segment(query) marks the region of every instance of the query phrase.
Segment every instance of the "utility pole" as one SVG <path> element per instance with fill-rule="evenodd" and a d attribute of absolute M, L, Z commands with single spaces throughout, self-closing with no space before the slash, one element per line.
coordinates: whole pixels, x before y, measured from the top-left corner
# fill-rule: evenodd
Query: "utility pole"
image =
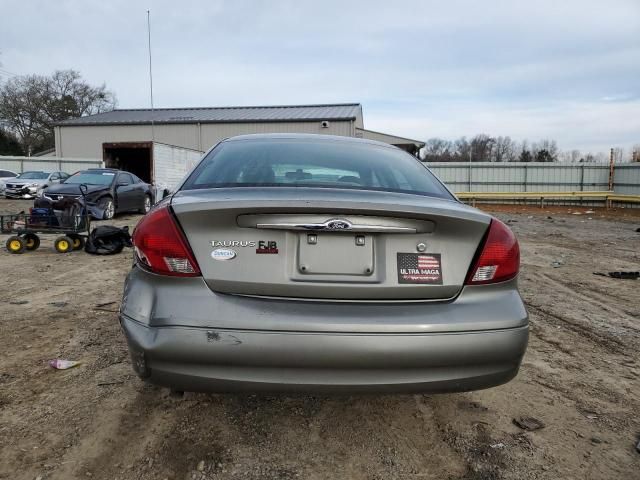
<path fill-rule="evenodd" d="M 153 89 L 152 66 L 151 43 L 150 13 L 150 10 L 147 10 L 147 16 L 148 38 L 148 56 L 149 70 L 150 92 L 151 120 L 151 130 L 152 144 L 155 140 L 154 131 L 154 110 Z"/>
<path fill-rule="evenodd" d="M 608 189 L 609 191 L 613 191 L 614 178 L 614 148 L 610 148 L 610 161 L 609 176 Z"/>
<path fill-rule="evenodd" d="M 468 180 L 468 191 L 471 192 L 472 190 L 472 171 L 473 167 L 472 166 L 472 145 L 470 142 L 469 147 L 469 159 Z"/>

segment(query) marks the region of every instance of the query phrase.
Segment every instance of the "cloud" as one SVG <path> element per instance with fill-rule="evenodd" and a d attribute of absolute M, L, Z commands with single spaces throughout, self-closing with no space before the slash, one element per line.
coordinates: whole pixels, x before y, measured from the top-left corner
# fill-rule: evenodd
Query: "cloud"
<path fill-rule="evenodd" d="M 0 59 L 3 69 L 17 73 L 47 73 L 60 68 L 77 68 L 91 83 L 105 84 L 117 93 L 121 107 L 143 107 L 149 104 L 146 33 L 146 9 L 151 7 L 155 98 L 157 106 L 205 106 L 247 104 L 278 104 L 362 101 L 367 127 L 423 139 L 436 135 L 454 137 L 482 132 L 530 139 L 549 137 L 557 139 L 563 148 L 599 149 L 639 142 L 638 114 L 640 63 L 640 4 L 635 0 L 543 0 L 536 2 L 491 1 L 341 1 L 305 2 L 289 0 L 227 2 L 222 0 L 180 2 L 168 1 L 129 2 L 124 0 L 95 3 L 67 0 L 52 2 L 4 2 L 0 26 Z"/>
<path fill-rule="evenodd" d="M 579 149 L 587 151 L 607 151 L 611 147 L 628 148 L 640 142 L 640 98 L 634 101 L 609 103 L 596 101 L 588 102 L 556 102 L 550 105 L 524 104 L 499 105 L 486 103 L 471 103 L 465 102 L 449 105 L 448 111 L 443 111 L 438 119 L 429 118 L 426 113 L 419 113 L 414 116 L 396 115 L 394 108 L 369 109 L 365 118 L 368 128 L 400 134 L 415 138 L 432 137 L 437 137 L 453 139 L 463 135 L 469 137 L 479 133 L 488 133 L 496 135 L 507 135 L 519 140 L 527 139 L 534 141 L 545 139 L 559 139 L 564 150 Z"/>

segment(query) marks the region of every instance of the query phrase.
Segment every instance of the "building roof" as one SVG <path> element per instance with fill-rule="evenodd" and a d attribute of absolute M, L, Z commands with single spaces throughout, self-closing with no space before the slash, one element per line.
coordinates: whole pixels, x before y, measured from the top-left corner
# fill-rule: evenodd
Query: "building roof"
<path fill-rule="evenodd" d="M 356 137 L 373 140 L 394 145 L 406 145 L 413 144 L 418 149 L 425 147 L 425 142 L 422 141 L 385 133 L 364 129 L 356 127 Z"/>
<path fill-rule="evenodd" d="M 117 109 L 112 111 L 63 121 L 56 124 L 62 126 L 120 125 L 151 124 L 181 124 L 204 123 L 259 123 L 296 121 L 301 122 L 321 121 L 325 120 L 334 121 L 340 121 L 355 120 L 357 115 L 361 114 L 361 105 L 357 103 L 341 104 L 299 105 L 264 106 L 213 107 L 183 108 L 140 109 Z"/>

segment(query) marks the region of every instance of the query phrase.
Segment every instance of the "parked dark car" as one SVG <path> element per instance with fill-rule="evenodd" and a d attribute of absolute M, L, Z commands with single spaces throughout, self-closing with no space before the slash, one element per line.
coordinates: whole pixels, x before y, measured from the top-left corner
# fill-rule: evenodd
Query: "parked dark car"
<path fill-rule="evenodd" d="M 131 211 L 138 211 L 146 214 L 152 206 L 152 191 L 150 185 L 144 182 L 132 173 L 111 169 L 90 169 L 77 172 L 65 180 L 62 184 L 49 187 L 43 193 L 43 197 L 54 202 L 67 198 L 78 198 L 81 194 L 79 185 L 87 185 L 86 200 L 88 205 L 94 205 L 104 212 L 103 219 L 112 219 L 116 213 Z"/>

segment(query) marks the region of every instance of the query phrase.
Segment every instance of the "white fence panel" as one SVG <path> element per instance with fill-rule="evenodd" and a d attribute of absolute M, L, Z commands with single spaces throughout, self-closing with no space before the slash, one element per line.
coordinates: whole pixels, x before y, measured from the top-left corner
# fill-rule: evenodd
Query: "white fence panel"
<path fill-rule="evenodd" d="M 616 192 L 623 194 L 640 194 L 640 163 L 623 165 L 616 166 L 614 173 L 614 188 Z"/>
<path fill-rule="evenodd" d="M 426 165 L 454 192 L 542 192 L 565 191 L 599 191 L 608 190 L 609 182 L 609 165 L 600 163 L 580 163 L 574 164 L 552 163 L 533 163 L 449 162 L 431 162 Z M 640 194 L 640 163 L 634 164 L 615 164 L 614 169 L 614 190 L 619 193 L 630 194 Z"/>
<path fill-rule="evenodd" d="M 62 171 L 71 174 L 79 170 L 90 168 L 100 168 L 104 166 L 103 161 L 98 159 L 86 159 L 55 157 L 34 157 L 12 156 L 0 156 L 0 169 L 10 170 L 19 173 L 26 171 L 43 171 L 47 172 Z"/>

